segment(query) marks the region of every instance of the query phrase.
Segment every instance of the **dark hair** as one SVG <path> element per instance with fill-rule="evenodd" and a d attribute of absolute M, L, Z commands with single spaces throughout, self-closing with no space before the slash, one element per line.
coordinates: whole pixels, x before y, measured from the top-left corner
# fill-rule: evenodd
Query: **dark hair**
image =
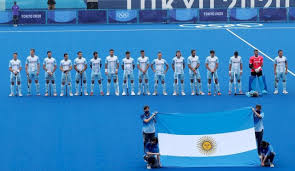
<path fill-rule="evenodd" d="M 257 104 L 256 107 L 257 108 L 261 109 L 263 107 L 259 104 Z"/>
<path fill-rule="evenodd" d="M 162 54 L 162 52 L 160 51 L 158 51 L 158 54 Z"/>
<path fill-rule="evenodd" d="M 68 56 L 68 53 L 64 53 L 64 58 L 67 54 Z"/>
<path fill-rule="evenodd" d="M 158 143 L 158 138 L 157 137 L 153 137 L 151 140 L 151 142 L 156 142 L 157 145 Z"/>
<path fill-rule="evenodd" d="M 192 53 L 196 51 L 195 49 L 192 49 L 191 52 Z"/>
<path fill-rule="evenodd" d="M 236 56 L 240 55 L 239 54 L 238 51 L 235 51 L 234 54 Z"/>
<path fill-rule="evenodd" d="M 79 54 L 83 52 L 79 51 L 76 53 Z"/>
<path fill-rule="evenodd" d="M 145 107 L 144 105 L 144 110 L 145 110 L 150 107 L 146 105 Z"/>
<path fill-rule="evenodd" d="M 141 53 L 146 51 L 144 51 L 144 50 L 140 50 Z"/>
<path fill-rule="evenodd" d="M 282 52 L 284 50 L 279 49 L 281 50 L 278 50 L 278 53 Z"/>
<path fill-rule="evenodd" d="M 94 55 L 99 53 L 95 51 L 94 50 L 93 55 Z"/>
<path fill-rule="evenodd" d="M 180 50 L 177 50 L 176 53 L 177 55 L 177 53 L 181 53 Z"/>
<path fill-rule="evenodd" d="M 210 54 L 212 53 L 216 53 L 215 52 L 214 50 L 210 50 Z"/>
<path fill-rule="evenodd" d="M 261 144 L 262 149 L 263 148 L 267 148 L 269 145 L 269 143 L 265 141 L 262 141 Z"/>
<path fill-rule="evenodd" d="M 17 54 L 19 53 L 15 52 L 12 54 L 19 55 Z"/>
<path fill-rule="evenodd" d="M 110 52 L 115 50 L 112 49 L 109 50 Z"/>
<path fill-rule="evenodd" d="M 49 53 L 51 53 L 51 51 L 47 51 L 47 55 Z"/>
<path fill-rule="evenodd" d="M 35 52 L 35 49 L 31 48 L 33 49 L 29 49 L 34 52 Z"/>
<path fill-rule="evenodd" d="M 125 54 L 130 54 L 129 50 L 128 52 L 127 50 Z"/>
<path fill-rule="evenodd" d="M 254 52 L 258 51 L 259 50 L 255 49 Z"/>

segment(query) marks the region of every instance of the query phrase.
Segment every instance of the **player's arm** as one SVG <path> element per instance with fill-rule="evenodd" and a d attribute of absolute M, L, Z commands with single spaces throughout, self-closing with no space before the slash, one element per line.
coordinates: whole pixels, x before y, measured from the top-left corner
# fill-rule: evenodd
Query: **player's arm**
<path fill-rule="evenodd" d="M 14 72 L 12 68 L 13 67 L 9 67 L 9 71 L 12 72 Z"/>
<path fill-rule="evenodd" d="M 253 63 L 253 60 L 250 56 L 249 64 L 249 68 L 255 70 Z"/>
<path fill-rule="evenodd" d="M 286 75 L 288 72 L 288 63 L 286 59 L 285 64 L 286 69 L 285 71 Z"/>
<path fill-rule="evenodd" d="M 61 64 L 59 69 L 63 72 L 64 72 L 63 67 Z"/>
<path fill-rule="evenodd" d="M 54 73 L 56 71 L 57 67 L 56 60 L 54 63 L 54 67 L 52 73 Z"/>
<path fill-rule="evenodd" d="M 148 64 L 146 64 L 146 68 L 144 72 L 145 73 L 146 73 L 150 66 L 149 58 L 146 63 Z"/>
<path fill-rule="evenodd" d="M 108 68 L 107 59 L 105 62 L 105 74 L 108 75 Z"/>
<path fill-rule="evenodd" d="M 153 118 L 154 120 L 154 118 L 158 112 L 154 112 L 151 116 L 150 118 L 146 119 L 144 119 L 144 122 L 147 123 L 151 121 Z"/>
<path fill-rule="evenodd" d="M 243 63 L 241 61 L 240 66 L 240 75 L 242 75 L 243 69 Z"/>
<path fill-rule="evenodd" d="M 185 61 L 183 59 L 183 69 L 185 69 Z"/>
<path fill-rule="evenodd" d="M 165 69 L 164 73 L 166 74 L 169 68 L 169 66 L 167 62 L 165 62 L 166 69 Z"/>
<path fill-rule="evenodd" d="M 121 65 L 122 70 L 124 70 L 124 64 Z"/>
<path fill-rule="evenodd" d="M 87 62 L 85 62 L 84 65 L 84 70 L 83 68 L 82 72 L 85 72 L 88 67 L 87 64 Z"/>
<path fill-rule="evenodd" d="M 116 70 L 116 74 L 118 74 L 119 66 L 119 61 L 117 60 Z"/>
<path fill-rule="evenodd" d="M 277 63 L 275 61 L 274 66 L 274 73 L 276 76 L 277 72 L 276 74 Z"/>
<path fill-rule="evenodd" d="M 90 61 L 90 67 L 92 69 L 92 62 Z M 101 65 L 101 64 L 100 64 Z M 100 66 L 101 67 L 101 66 Z"/>
<path fill-rule="evenodd" d="M 155 72 L 154 65 L 154 61 L 151 65 L 151 68 L 153 72 Z"/>
<path fill-rule="evenodd" d="M 46 63 L 44 59 L 43 65 L 43 69 L 46 73 L 47 72 L 46 65 Z"/>
<path fill-rule="evenodd" d="M 208 59 L 207 57 L 205 64 L 207 70 L 211 72 L 212 72 L 210 68 L 209 67 L 208 63 Z"/>
<path fill-rule="evenodd" d="M 175 61 L 173 60 L 172 64 L 172 68 L 175 73 Z"/>
<path fill-rule="evenodd" d="M 40 63 L 38 58 L 37 65 L 37 75 L 39 75 L 40 71 Z"/>
<path fill-rule="evenodd" d="M 28 76 L 28 64 L 26 62 L 25 67 L 25 71 Z"/>

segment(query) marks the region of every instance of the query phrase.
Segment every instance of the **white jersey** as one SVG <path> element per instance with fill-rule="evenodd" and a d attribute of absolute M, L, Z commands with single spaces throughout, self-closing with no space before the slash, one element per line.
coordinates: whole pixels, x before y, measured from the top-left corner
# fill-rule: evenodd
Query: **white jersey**
<path fill-rule="evenodd" d="M 178 74 L 184 74 L 184 70 L 185 60 L 182 56 L 180 58 L 174 57 L 173 60 L 173 64 L 175 69 L 175 73 Z"/>
<path fill-rule="evenodd" d="M 105 63 L 107 64 L 107 70 L 109 74 L 115 74 L 117 67 L 117 66 L 119 63 L 118 57 L 116 56 L 114 56 L 110 57 L 112 56 L 107 56 L 106 59 Z"/>
<path fill-rule="evenodd" d="M 85 58 L 84 57 L 80 58 L 77 57 L 74 61 L 74 65 L 77 67 L 78 71 L 80 71 L 84 70 L 85 66 L 86 64 L 87 66 L 87 62 Z"/>
<path fill-rule="evenodd" d="M 127 74 L 132 74 L 133 72 L 134 59 L 130 57 L 128 60 L 126 57 L 125 57 L 122 62 L 123 62 L 124 68 L 124 73 Z"/>
<path fill-rule="evenodd" d="M 194 56 L 193 58 L 193 56 L 189 56 L 187 60 L 188 64 L 192 66 L 191 67 L 195 69 L 196 68 L 199 63 L 200 65 L 199 57 L 198 56 Z M 189 73 L 191 74 L 195 73 L 190 69 L 189 68 Z"/>
<path fill-rule="evenodd" d="M 96 58 L 98 59 L 93 58 L 90 60 L 90 64 L 92 67 L 92 72 L 96 74 L 99 73 L 100 73 L 101 65 L 102 61 L 101 63 L 101 58 Z"/>
<path fill-rule="evenodd" d="M 167 61 L 164 59 L 160 59 L 156 58 L 158 59 L 154 59 L 152 63 L 155 67 L 155 73 L 156 75 L 160 75 L 164 74 L 165 69 L 165 65 L 168 65 Z"/>
<path fill-rule="evenodd" d="M 71 60 L 67 59 L 69 60 L 63 60 L 65 59 L 61 60 L 60 65 L 64 71 L 68 71 L 72 65 L 72 64 Z"/>
<path fill-rule="evenodd" d="M 231 64 L 231 72 L 240 73 L 240 67 L 242 63 L 242 59 L 241 56 L 236 56 L 238 57 L 232 56 L 229 61 L 229 64 Z"/>
<path fill-rule="evenodd" d="M 208 64 L 208 66 L 211 70 L 215 69 L 217 63 L 218 65 L 219 61 L 217 56 L 212 57 L 210 56 L 209 56 L 206 58 L 206 62 L 204 63 Z"/>
<path fill-rule="evenodd" d="M 46 57 L 43 62 L 43 65 L 45 65 L 45 69 L 46 68 L 48 72 L 53 72 L 54 68 L 56 65 L 56 60 L 52 57 L 50 58 Z"/>
<path fill-rule="evenodd" d="M 274 63 L 278 66 L 276 68 L 276 72 L 285 72 L 286 70 L 286 66 L 287 58 L 284 56 L 280 57 L 278 56 L 274 59 Z"/>
<path fill-rule="evenodd" d="M 19 72 L 20 70 L 21 65 L 21 61 L 18 59 L 16 60 L 12 59 L 11 61 L 10 59 L 9 65 L 9 69 L 11 67 L 13 71 L 15 71 Z"/>
<path fill-rule="evenodd" d="M 28 56 L 26 60 L 26 65 L 28 65 L 28 72 L 33 72 L 37 71 L 38 67 L 38 65 L 40 65 L 39 57 L 35 55 L 36 56 L 31 57 L 33 56 Z"/>
<path fill-rule="evenodd" d="M 138 56 L 137 63 L 143 71 L 146 70 L 147 66 L 149 63 L 149 57 L 143 56 L 145 57 L 140 56 L 139 58 Z M 140 69 L 139 72 L 141 73 Z"/>

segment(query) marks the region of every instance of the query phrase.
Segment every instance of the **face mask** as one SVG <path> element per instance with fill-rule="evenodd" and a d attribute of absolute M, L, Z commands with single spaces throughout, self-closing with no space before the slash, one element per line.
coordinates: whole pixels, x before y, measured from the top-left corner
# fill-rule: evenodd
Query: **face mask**
<path fill-rule="evenodd" d="M 149 111 L 145 111 L 145 114 L 149 114 Z"/>

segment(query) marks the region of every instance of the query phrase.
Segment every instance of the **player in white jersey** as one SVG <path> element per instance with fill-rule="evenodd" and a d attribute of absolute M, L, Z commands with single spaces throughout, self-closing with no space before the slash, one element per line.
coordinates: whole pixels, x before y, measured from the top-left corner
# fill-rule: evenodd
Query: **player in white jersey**
<path fill-rule="evenodd" d="M 134 75 L 133 71 L 135 67 L 134 60 L 131 56 L 130 58 L 130 52 L 128 51 L 125 53 L 126 55 L 127 56 L 123 59 L 122 64 L 122 68 L 124 72 L 123 75 L 123 91 L 122 95 L 125 96 L 126 94 L 126 89 L 128 86 L 128 80 L 130 80 L 131 86 L 131 95 L 133 96 L 135 95 L 134 88 Z M 127 92 L 128 94 L 128 89 Z"/>
<path fill-rule="evenodd" d="M 208 95 L 211 95 L 211 80 L 213 79 L 215 83 L 215 91 L 217 91 L 217 94 L 220 95 L 221 95 L 220 90 L 218 79 L 218 77 L 217 70 L 219 65 L 219 61 L 217 56 L 215 56 L 215 51 L 213 50 L 210 51 L 210 57 L 209 55 L 206 59 L 206 67 L 208 71 L 207 70 L 208 87 Z"/>
<path fill-rule="evenodd" d="M 138 94 L 136 95 L 141 95 L 142 82 L 143 82 L 143 86 L 146 88 L 142 90 L 144 94 L 146 90 L 147 95 L 150 95 L 148 79 L 148 75 L 149 63 L 149 57 L 145 56 L 145 54 L 144 50 L 141 50 L 140 52 L 141 56 L 137 58 L 137 67 L 139 71 L 138 74 L 139 83 L 138 86 Z M 144 79 L 144 83 L 143 81 Z"/>
<path fill-rule="evenodd" d="M 174 89 L 173 96 L 176 96 L 178 93 L 178 86 L 180 80 L 181 86 L 181 93 L 184 97 L 185 93 L 184 88 L 184 75 L 185 61 L 184 57 L 182 57 L 181 53 L 179 50 L 176 52 L 176 56 L 173 59 L 172 68 L 174 72 L 174 85 L 173 83 Z"/>
<path fill-rule="evenodd" d="M 87 63 L 86 59 L 82 56 L 82 52 L 80 50 L 77 54 L 78 56 L 74 61 L 74 69 L 76 70 L 75 83 L 75 87 L 76 91 L 75 95 L 78 96 L 80 93 L 79 88 L 79 84 L 81 80 L 83 82 L 84 90 L 84 95 L 86 96 L 88 95 L 87 90 L 87 80 L 86 75 Z M 83 88 L 81 87 L 80 87 L 81 89 Z M 81 93 L 82 95 L 82 92 Z"/>
<path fill-rule="evenodd" d="M 233 82 L 234 84 L 235 94 L 236 92 L 236 81 L 238 84 L 239 94 L 243 94 L 242 90 L 242 86 L 241 77 L 243 72 L 243 68 L 242 59 L 239 55 L 237 51 L 235 51 L 234 54 L 234 56 L 230 57 L 229 64 L 229 78 L 230 76 L 229 85 L 229 95 L 233 94 L 232 93 L 232 86 Z"/>
<path fill-rule="evenodd" d="M 98 80 L 98 83 L 100 91 L 100 95 L 102 96 L 104 95 L 103 91 L 102 82 L 102 78 L 101 71 L 102 63 L 101 58 L 98 57 L 98 52 L 95 52 L 93 53 L 93 57 L 90 61 L 90 68 L 92 69 L 91 74 L 91 91 L 90 96 L 93 96 L 95 80 Z"/>
<path fill-rule="evenodd" d="M 189 69 L 190 80 L 190 84 L 191 90 L 192 91 L 191 95 L 195 95 L 197 94 L 204 95 L 203 91 L 202 90 L 201 76 L 199 71 L 200 63 L 199 57 L 196 54 L 196 50 L 191 50 L 191 56 L 189 56 L 187 60 Z M 199 90 L 199 94 L 197 91 L 197 86 Z M 195 91 L 196 89 L 196 93 Z"/>
<path fill-rule="evenodd" d="M 55 73 L 57 66 L 56 61 L 52 56 L 52 52 L 50 51 L 47 52 L 47 57 L 44 59 L 43 64 L 43 68 L 45 71 L 45 96 L 48 96 L 48 92 L 50 81 L 53 88 L 53 95 L 56 96 L 57 96 L 56 90 L 55 77 Z"/>
<path fill-rule="evenodd" d="M 167 95 L 165 81 L 165 76 L 169 68 L 169 66 L 166 60 L 162 58 L 162 53 L 160 52 L 158 52 L 158 58 L 153 60 L 151 67 L 154 73 L 155 73 L 154 77 L 155 77 L 154 91 L 153 95 L 155 96 L 157 95 L 157 91 L 159 82 L 160 80 L 162 85 L 163 91 L 163 95 L 165 96 Z"/>
<path fill-rule="evenodd" d="M 275 82 L 275 89 L 274 94 L 278 94 L 278 86 L 280 79 L 282 79 L 283 89 L 283 94 L 288 94 L 288 93 L 286 89 L 286 76 L 288 72 L 288 64 L 287 59 L 284 55 L 283 57 L 283 51 L 281 50 L 278 51 L 278 55 L 274 60 L 274 64 Z"/>
<path fill-rule="evenodd" d="M 118 77 L 119 61 L 118 57 L 114 55 L 114 51 L 112 48 L 109 52 L 109 56 L 106 57 L 105 66 L 105 73 L 107 77 L 107 91 L 106 95 L 108 96 L 110 95 L 110 91 L 111 81 L 113 78 L 113 82 L 115 90 L 115 95 L 118 96 L 119 96 L 119 88 Z"/>
<path fill-rule="evenodd" d="M 22 96 L 21 89 L 21 79 L 20 72 L 22 68 L 21 63 L 22 62 L 18 59 L 18 55 L 17 53 L 13 53 L 13 58 L 9 63 L 9 71 L 11 72 L 10 77 L 10 83 L 11 83 L 10 87 L 11 93 L 10 92 L 9 96 L 14 96 L 14 85 L 17 84 L 16 87 L 17 85 L 18 92 L 15 92 L 20 96 Z"/>
<path fill-rule="evenodd" d="M 71 81 L 72 83 L 71 77 L 72 63 L 70 59 L 68 59 L 68 54 L 66 53 L 64 54 L 64 58 L 65 59 L 61 60 L 60 65 L 60 69 L 62 73 L 61 86 L 61 92 L 60 96 L 64 96 L 64 88 L 66 84 L 68 85 L 69 93 L 70 96 L 73 96 L 72 89 L 72 85 Z"/>
<path fill-rule="evenodd" d="M 36 90 L 36 95 L 40 96 L 40 87 L 39 82 L 40 64 L 39 57 L 35 55 L 35 49 L 31 49 L 30 52 L 30 56 L 27 57 L 26 62 L 25 68 L 28 80 L 28 90 L 27 95 L 30 96 L 31 94 L 31 87 L 32 81 L 34 78 L 35 82 Z"/>

